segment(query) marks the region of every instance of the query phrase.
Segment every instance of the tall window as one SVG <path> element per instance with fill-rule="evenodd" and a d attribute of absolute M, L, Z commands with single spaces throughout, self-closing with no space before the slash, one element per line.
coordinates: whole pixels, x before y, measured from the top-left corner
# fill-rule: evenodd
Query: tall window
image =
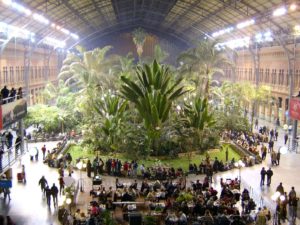
<path fill-rule="evenodd" d="M 20 73 L 21 77 L 21 81 L 24 82 L 24 66 L 21 66 L 21 70 Z"/>
<path fill-rule="evenodd" d="M 8 82 L 8 71 L 6 66 L 4 67 L 3 68 L 3 80 L 4 84 L 7 84 Z"/>
<path fill-rule="evenodd" d="M 9 80 L 10 78 L 10 83 L 14 83 L 14 70 L 13 66 L 10 66 L 10 70 L 9 68 L 10 73 L 9 78 L 10 76 Z"/>
<path fill-rule="evenodd" d="M 253 78 L 252 75 L 253 77 L 252 69 L 253 68 L 249 68 L 249 80 L 252 81 L 253 79 Z"/>
<path fill-rule="evenodd" d="M 269 83 L 270 82 L 269 77 L 270 70 L 268 69 L 266 69 L 265 72 L 265 83 Z"/>
<path fill-rule="evenodd" d="M 16 77 L 16 82 L 20 83 L 19 82 L 21 81 L 20 76 L 19 66 L 16 66 L 16 71 L 15 72 L 16 74 L 15 79 Z"/>

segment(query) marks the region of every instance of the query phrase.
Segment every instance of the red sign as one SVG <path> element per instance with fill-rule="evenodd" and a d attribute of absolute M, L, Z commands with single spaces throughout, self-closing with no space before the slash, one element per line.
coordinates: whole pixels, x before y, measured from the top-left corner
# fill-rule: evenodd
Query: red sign
<path fill-rule="evenodd" d="M 2 120 L 2 107 L 0 104 L 0 129 L 1 131 L 3 127 Z"/>
<path fill-rule="evenodd" d="M 292 119 L 296 120 L 300 120 L 300 98 L 292 98 L 290 101 L 289 114 Z"/>

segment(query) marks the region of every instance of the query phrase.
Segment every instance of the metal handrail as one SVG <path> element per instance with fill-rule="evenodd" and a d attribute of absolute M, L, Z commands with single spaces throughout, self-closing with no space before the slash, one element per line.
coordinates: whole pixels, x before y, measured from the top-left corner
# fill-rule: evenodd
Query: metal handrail
<path fill-rule="evenodd" d="M 1 163 L 0 174 L 2 174 L 14 164 L 26 151 L 25 152 L 25 148 L 22 152 L 21 143 L 22 142 L 18 142 L 6 151 L 4 152 L 2 156 Z M 16 145 L 17 146 L 19 145 L 18 149 L 16 149 Z"/>

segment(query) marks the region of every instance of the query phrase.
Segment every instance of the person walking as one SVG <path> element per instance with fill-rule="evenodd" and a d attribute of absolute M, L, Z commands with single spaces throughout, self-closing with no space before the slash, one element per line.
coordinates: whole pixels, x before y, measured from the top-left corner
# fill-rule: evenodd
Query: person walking
<path fill-rule="evenodd" d="M 277 130 L 275 130 L 275 141 L 279 140 L 278 139 L 278 136 L 279 134 Z"/>
<path fill-rule="evenodd" d="M 26 178 L 25 165 L 22 165 L 22 173 L 21 171 L 23 178 L 23 182 L 26 183 Z"/>
<path fill-rule="evenodd" d="M 271 139 L 270 139 L 268 147 L 268 151 L 271 152 L 272 152 L 274 145 L 274 141 Z"/>
<path fill-rule="evenodd" d="M 266 172 L 267 178 L 267 186 L 270 186 L 271 182 L 271 179 L 273 175 L 273 172 L 270 167 Z"/>
<path fill-rule="evenodd" d="M 0 148 L 0 172 L 2 172 L 2 163 L 4 151 L 3 148 Z"/>
<path fill-rule="evenodd" d="M 8 132 L 6 136 L 7 140 L 8 146 L 7 146 L 9 150 L 12 146 L 13 144 L 13 136 L 11 132 Z"/>
<path fill-rule="evenodd" d="M 41 186 L 41 190 L 44 194 L 45 187 L 49 184 L 48 183 L 44 176 L 43 175 L 39 181 L 39 186 Z"/>
<path fill-rule="evenodd" d="M 264 167 L 262 167 L 262 169 L 260 173 L 261 175 L 261 180 L 260 184 L 261 186 L 264 185 L 266 173 L 266 171 Z"/>
<path fill-rule="evenodd" d="M 65 185 L 65 183 L 63 177 L 62 175 L 59 179 L 59 192 L 61 196 L 62 191 L 64 191 Z"/>
<path fill-rule="evenodd" d="M 87 168 L 86 166 L 87 172 L 87 176 L 90 178 L 91 177 L 92 165 L 89 159 L 87 162 Z"/>
<path fill-rule="evenodd" d="M 289 221 L 292 221 L 292 224 L 295 224 L 295 220 L 297 216 L 297 207 L 299 198 L 297 198 L 296 192 L 294 188 L 295 187 L 292 187 L 290 192 L 289 193 L 288 197 L 289 211 L 289 216 L 291 220 Z"/>
<path fill-rule="evenodd" d="M 280 163 L 280 158 L 281 156 L 280 149 L 279 149 L 276 156 L 276 165 L 278 166 Z"/>
<path fill-rule="evenodd" d="M 255 122 L 255 129 L 258 129 L 258 119 L 256 117 Z"/>
<path fill-rule="evenodd" d="M 284 189 L 281 181 L 280 184 L 277 186 L 276 191 L 276 192 L 280 192 L 281 195 L 284 195 Z"/>
<path fill-rule="evenodd" d="M 45 160 L 46 150 L 46 145 L 45 145 L 41 148 L 43 156 L 43 160 Z"/>
<path fill-rule="evenodd" d="M 53 200 L 54 207 L 58 205 L 58 200 L 57 202 L 58 197 L 58 193 L 59 191 L 54 182 L 53 185 L 51 188 L 51 193 Z"/>
<path fill-rule="evenodd" d="M 45 193 L 48 207 L 50 207 L 51 201 L 51 190 L 48 185 L 47 185 L 44 190 L 45 190 Z"/>
<path fill-rule="evenodd" d="M 286 146 L 288 139 L 288 134 L 287 132 L 284 136 L 284 143 Z"/>
<path fill-rule="evenodd" d="M 261 149 L 262 156 L 262 160 L 265 160 L 266 159 L 267 151 L 266 145 L 265 147 L 263 143 Z"/>

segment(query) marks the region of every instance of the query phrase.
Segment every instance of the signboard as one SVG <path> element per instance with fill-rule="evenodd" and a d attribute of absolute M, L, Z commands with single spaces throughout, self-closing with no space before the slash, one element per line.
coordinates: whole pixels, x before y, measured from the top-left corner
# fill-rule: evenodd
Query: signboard
<path fill-rule="evenodd" d="M 11 188 L 12 186 L 12 181 L 10 180 L 0 180 L 0 188 Z"/>
<path fill-rule="evenodd" d="M 2 113 L 1 117 L 2 119 L 0 123 L 0 129 L 2 129 L 10 125 L 24 117 L 27 113 L 27 103 L 25 99 L 20 99 L 13 102 L 1 105 L 1 113 Z"/>
<path fill-rule="evenodd" d="M 296 97 L 294 99 L 293 97 L 290 101 L 289 114 L 292 119 L 296 120 L 300 120 L 300 98 Z"/>
<path fill-rule="evenodd" d="M 2 105 L 0 105 L 0 129 L 1 131 L 3 127 L 2 122 Z"/>

